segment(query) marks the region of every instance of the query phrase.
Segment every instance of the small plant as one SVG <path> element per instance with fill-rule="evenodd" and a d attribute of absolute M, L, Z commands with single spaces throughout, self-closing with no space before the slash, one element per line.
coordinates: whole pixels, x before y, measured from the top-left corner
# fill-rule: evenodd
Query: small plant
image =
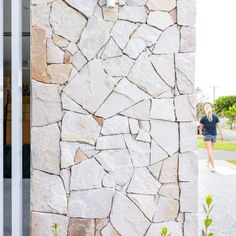
<path fill-rule="evenodd" d="M 213 200 L 211 195 L 209 195 L 206 197 L 205 204 L 202 205 L 205 213 L 206 214 L 206 218 L 204 220 L 204 229 L 202 229 L 202 236 L 214 236 L 214 234 L 210 232 L 209 231 L 209 227 L 210 227 L 212 223 L 212 219 L 210 217 L 211 211 L 212 213 L 213 206 L 212 204 Z"/>
<path fill-rule="evenodd" d="M 58 223 L 53 223 L 52 226 L 52 235 L 55 236 L 59 236 L 59 230 Z"/>
<path fill-rule="evenodd" d="M 167 227 L 163 227 L 161 232 L 161 236 L 171 236 L 171 235 L 168 231 Z"/>

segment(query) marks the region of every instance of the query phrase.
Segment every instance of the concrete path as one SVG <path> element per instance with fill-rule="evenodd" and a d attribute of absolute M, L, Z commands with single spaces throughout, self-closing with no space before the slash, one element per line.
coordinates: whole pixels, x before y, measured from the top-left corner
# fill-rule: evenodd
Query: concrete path
<path fill-rule="evenodd" d="M 234 130 L 224 130 L 223 133 L 224 131 L 224 135 L 225 141 L 230 142 L 236 142 L 236 131 Z"/>
<path fill-rule="evenodd" d="M 218 150 L 214 150 L 214 156 L 215 160 L 236 160 L 236 151 L 230 151 Z M 205 148 L 199 148 L 198 151 L 198 156 L 199 160 L 207 160 L 207 152 Z"/>
<path fill-rule="evenodd" d="M 200 160 L 199 163 L 199 235 L 203 224 L 204 214 L 202 208 L 202 204 L 205 200 L 205 197 L 209 194 L 213 195 L 214 209 L 212 215 L 213 222 L 212 229 L 214 236 L 236 236 L 236 166 L 229 163 L 225 161 L 216 161 L 216 172 L 214 173 L 210 172 L 206 166 L 206 161 Z"/>

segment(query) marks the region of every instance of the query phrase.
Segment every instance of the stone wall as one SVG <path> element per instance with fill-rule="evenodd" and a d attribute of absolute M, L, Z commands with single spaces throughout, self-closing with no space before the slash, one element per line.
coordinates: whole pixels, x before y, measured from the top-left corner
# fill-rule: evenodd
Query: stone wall
<path fill-rule="evenodd" d="M 32 0 L 32 171 L 32 199 L 31 203 L 33 236 L 51 236 L 51 225 L 55 222 L 59 223 L 60 236 L 158 236 L 162 226 L 167 226 L 174 236 L 197 236 L 197 160 L 194 153 L 196 137 L 194 97 L 195 0 L 119 0 L 114 9 L 107 9 L 104 0 Z"/>

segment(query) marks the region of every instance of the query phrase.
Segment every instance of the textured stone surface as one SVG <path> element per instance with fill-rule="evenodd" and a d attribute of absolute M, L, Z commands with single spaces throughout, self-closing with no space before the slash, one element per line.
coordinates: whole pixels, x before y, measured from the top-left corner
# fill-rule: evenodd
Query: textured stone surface
<path fill-rule="evenodd" d="M 131 119 L 130 117 L 129 121 L 129 125 L 131 134 L 138 134 L 139 130 L 139 127 L 138 120 L 134 119 Z"/>
<path fill-rule="evenodd" d="M 182 224 L 174 221 L 173 222 L 169 221 L 171 222 L 159 223 L 152 224 L 148 231 L 146 235 L 149 236 L 155 236 L 157 232 L 161 232 L 161 231 L 163 227 L 167 227 L 169 232 L 173 232 L 172 235 L 174 236 L 178 236 L 183 235 L 182 228 Z"/>
<path fill-rule="evenodd" d="M 70 219 L 69 227 L 68 232 L 68 236 L 75 236 L 79 235 L 84 236 L 93 236 L 95 233 L 95 224 L 94 220 L 86 219 Z"/>
<path fill-rule="evenodd" d="M 167 152 L 166 152 L 153 140 L 152 139 L 151 146 L 151 158 L 150 163 L 153 164 L 161 161 L 167 158 L 168 156 Z"/>
<path fill-rule="evenodd" d="M 64 52 L 57 46 L 53 43 L 52 39 L 48 39 L 47 42 L 47 62 L 51 64 L 56 63 L 63 63 L 64 59 Z"/>
<path fill-rule="evenodd" d="M 71 73 L 72 65 L 70 64 L 52 64 L 47 67 L 48 78 L 48 82 L 50 83 L 63 84 L 69 79 L 70 71 Z"/>
<path fill-rule="evenodd" d="M 149 9 L 150 10 L 154 10 L 169 11 L 173 10 L 176 6 L 176 0 L 158 0 L 160 1 L 153 0 L 149 0 L 147 1 L 147 5 Z"/>
<path fill-rule="evenodd" d="M 110 58 L 115 57 L 122 56 L 122 52 L 114 40 L 111 38 L 107 44 L 102 54 L 102 58 Z"/>
<path fill-rule="evenodd" d="M 187 27 L 183 26 L 181 29 L 180 33 L 181 33 L 180 50 L 180 52 L 194 52 L 196 49 L 196 29 L 193 27 Z"/>
<path fill-rule="evenodd" d="M 144 49 L 145 49 L 146 45 L 146 44 L 142 39 L 138 38 L 132 38 L 128 43 L 125 49 L 124 48 L 124 53 L 126 53 L 130 58 L 137 59 L 137 58 Z"/>
<path fill-rule="evenodd" d="M 72 62 L 75 67 L 79 72 L 81 68 L 82 70 L 82 68 L 87 62 L 87 61 L 80 51 L 79 51 L 75 53 L 73 57 Z"/>
<path fill-rule="evenodd" d="M 102 236 L 110 236 L 110 235 L 114 236 L 118 236 L 121 235 L 117 233 L 117 232 L 111 224 L 110 222 L 109 224 L 108 224 L 101 230 Z"/>
<path fill-rule="evenodd" d="M 95 144 L 96 141 L 98 137 L 100 131 L 100 127 L 92 116 L 93 115 L 85 115 L 79 114 L 72 112 L 66 112 L 63 118 L 62 123 L 62 131 L 61 136 L 63 141 L 78 141 L 90 144 Z"/>
<path fill-rule="evenodd" d="M 50 8 L 49 5 L 45 4 L 42 4 L 38 5 L 32 6 L 32 26 L 45 27 L 49 27 L 49 23 L 48 21 L 50 12 Z"/>
<path fill-rule="evenodd" d="M 141 7 L 133 6 L 125 6 L 121 8 L 119 12 L 119 19 L 125 20 L 133 22 L 137 22 L 144 23 L 146 21 L 147 15 L 145 8 L 146 7 L 140 6 Z"/>
<path fill-rule="evenodd" d="M 119 193 L 116 193 L 114 198 L 113 207 L 111 213 L 111 220 L 112 224 L 115 228 L 120 234 L 125 236 L 136 235 L 143 235 L 146 231 L 148 228 L 150 224 L 146 217 L 142 214 L 137 206 L 130 200 L 125 196 Z"/>
<path fill-rule="evenodd" d="M 114 190 L 113 190 L 109 188 L 101 188 L 97 189 L 80 191 L 72 191 L 69 199 L 68 210 L 68 216 L 72 217 L 93 218 L 107 218 L 111 209 L 112 198 L 114 194 Z"/>
<path fill-rule="evenodd" d="M 73 42 L 77 42 L 80 38 L 82 31 L 83 30 L 85 26 L 87 21 L 86 20 L 80 13 L 67 5 L 67 4 L 60 0 L 58 0 L 53 2 L 52 6 L 52 10 L 50 16 L 50 23 L 55 33 L 56 33 Z"/>
<path fill-rule="evenodd" d="M 198 215 L 195 213 L 185 213 L 185 218 L 184 231 L 184 235 L 189 236 L 197 236 L 198 234 Z"/>
<path fill-rule="evenodd" d="M 32 90 L 33 94 L 32 99 L 32 126 L 41 126 L 51 124 L 57 122 L 61 120 L 62 111 L 61 107 L 60 90 L 59 86 L 57 85 L 47 85 L 43 83 L 32 81 Z"/>
<path fill-rule="evenodd" d="M 31 189 L 34 193 L 34 194 L 31 199 L 31 209 L 34 211 L 53 213 L 62 214 L 66 214 L 67 212 L 67 202 L 66 193 L 64 188 L 63 183 L 60 177 L 55 175 L 46 174 L 46 173 L 35 170 L 32 172 L 31 181 Z"/>
<path fill-rule="evenodd" d="M 91 17 L 88 22 L 81 36 L 81 38 L 78 44 L 79 47 L 84 56 L 89 60 L 90 60 L 95 57 L 95 56 L 107 42 L 109 38 L 109 33 L 113 24 L 110 23 L 102 20 L 96 17 Z M 96 40 L 93 40 L 95 36 Z"/>
<path fill-rule="evenodd" d="M 57 124 L 47 125 L 49 126 L 39 127 L 32 127 L 32 137 L 31 141 L 32 149 L 32 168 L 55 174 L 59 174 L 60 168 L 60 148 L 59 144 L 60 136 L 60 132 L 59 128 Z"/>
<path fill-rule="evenodd" d="M 178 24 L 181 25 L 193 25 L 195 24 L 196 14 L 196 1 L 194 0 L 178 0 L 177 3 L 177 7 L 178 11 L 177 12 L 177 16 Z"/>
<path fill-rule="evenodd" d="M 105 170 L 114 178 L 115 182 L 121 186 L 127 183 L 128 183 L 132 176 L 133 170 L 131 161 L 129 153 L 127 149 L 120 149 L 116 150 L 106 150 L 101 152 L 95 156 L 95 157 Z"/>
<path fill-rule="evenodd" d="M 56 221 L 59 225 L 60 231 L 60 235 L 63 236 L 67 236 L 67 231 L 69 223 L 69 217 L 63 216 L 63 215 L 44 213 L 38 213 L 34 212 L 32 213 L 31 222 L 31 235 L 38 236 L 51 236 L 51 227 Z"/>
<path fill-rule="evenodd" d="M 163 196 L 170 198 L 179 200 L 179 193 L 180 195 L 179 187 L 177 183 L 169 183 L 171 184 L 166 184 L 162 185 L 162 186 L 159 192 L 160 195 Z"/>
<path fill-rule="evenodd" d="M 113 8 L 109 8 L 105 6 L 102 8 L 104 17 L 104 20 L 114 22 L 118 19 L 118 5 L 117 5 Z"/>
<path fill-rule="evenodd" d="M 122 135 L 110 135 L 108 136 L 103 136 L 98 138 L 97 141 L 96 145 L 96 149 L 104 150 L 111 149 L 120 149 L 125 148 L 125 144 L 124 139 Z"/>

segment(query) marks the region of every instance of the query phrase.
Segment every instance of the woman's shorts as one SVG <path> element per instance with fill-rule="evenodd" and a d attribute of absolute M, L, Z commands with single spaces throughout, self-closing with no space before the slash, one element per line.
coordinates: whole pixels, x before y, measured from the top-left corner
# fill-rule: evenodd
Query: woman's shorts
<path fill-rule="evenodd" d="M 204 135 L 204 141 L 207 141 L 216 142 L 216 140 L 217 136 L 215 135 Z"/>

